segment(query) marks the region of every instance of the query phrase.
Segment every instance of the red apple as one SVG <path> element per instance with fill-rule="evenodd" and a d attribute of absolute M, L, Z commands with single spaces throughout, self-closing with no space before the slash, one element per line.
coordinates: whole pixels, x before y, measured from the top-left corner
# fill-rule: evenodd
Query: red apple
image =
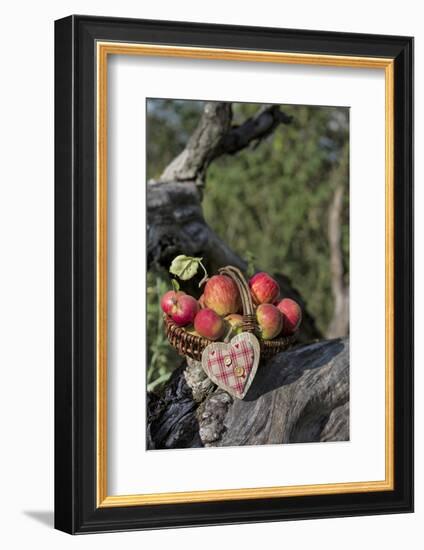
<path fill-rule="evenodd" d="M 241 306 L 240 295 L 236 284 L 231 278 L 225 275 L 215 275 L 208 280 L 205 286 L 203 295 L 205 307 L 212 309 L 221 316 L 225 316 L 231 313 L 237 312 Z"/>
<path fill-rule="evenodd" d="M 259 272 L 252 277 L 249 282 L 249 285 L 253 299 L 256 304 L 268 303 L 272 304 L 276 300 L 278 296 L 280 291 L 278 283 L 268 274 L 264 272 Z"/>
<path fill-rule="evenodd" d="M 178 294 L 182 294 L 182 293 L 174 291 L 175 290 L 170 290 L 163 295 L 160 302 L 161 307 L 164 313 L 168 315 L 170 315 L 172 309 L 176 303 Z"/>
<path fill-rule="evenodd" d="M 164 294 L 161 300 L 161 307 L 164 312 L 171 317 L 178 326 L 185 326 L 192 323 L 199 309 L 199 304 L 193 297 L 180 291 L 177 292 L 173 291 L 169 291 Z"/>
<path fill-rule="evenodd" d="M 200 335 L 211 340 L 217 340 L 221 337 L 223 333 L 225 328 L 223 319 L 213 310 L 209 308 L 205 308 L 200 310 L 197 314 L 194 320 L 194 327 L 196 332 Z"/>
<path fill-rule="evenodd" d="M 231 332 L 234 334 L 238 334 L 243 331 L 242 324 L 243 326 L 243 316 L 239 314 L 235 313 L 233 313 L 226 316 L 225 319 L 230 326 L 231 328 Z"/>
<path fill-rule="evenodd" d="M 201 308 L 205 308 L 206 306 L 204 302 L 204 294 L 203 294 L 199 297 L 198 301 Z"/>
<path fill-rule="evenodd" d="M 282 314 L 283 318 L 283 335 L 290 335 L 296 332 L 301 324 L 302 318 L 302 311 L 300 305 L 295 301 L 289 298 L 283 298 L 279 303 L 277 307 Z"/>
<path fill-rule="evenodd" d="M 257 307 L 256 314 L 257 320 L 261 331 L 261 335 L 263 339 L 268 340 L 276 337 L 281 331 L 283 327 L 283 318 L 280 312 L 277 307 L 271 304 L 265 303 L 267 304 L 261 304 Z"/>

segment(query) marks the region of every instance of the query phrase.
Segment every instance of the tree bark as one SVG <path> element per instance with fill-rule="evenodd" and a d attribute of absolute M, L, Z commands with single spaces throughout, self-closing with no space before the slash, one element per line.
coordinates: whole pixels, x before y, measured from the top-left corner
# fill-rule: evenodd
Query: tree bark
<path fill-rule="evenodd" d="M 279 354 L 269 361 L 261 365 L 249 391 L 244 400 L 233 399 L 229 394 L 215 386 L 204 373 L 199 362 L 192 361 L 176 370 L 160 397 L 149 394 L 148 409 L 148 445 L 149 449 L 234 446 L 335 441 L 345 441 L 349 439 L 349 341 L 337 339 L 301 346 Z"/>

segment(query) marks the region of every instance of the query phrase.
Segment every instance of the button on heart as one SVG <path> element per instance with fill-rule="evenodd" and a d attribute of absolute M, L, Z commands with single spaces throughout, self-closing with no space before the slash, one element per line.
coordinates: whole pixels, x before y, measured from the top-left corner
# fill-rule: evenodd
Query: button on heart
<path fill-rule="evenodd" d="M 237 366 L 234 370 L 234 374 L 238 377 L 243 377 L 245 373 L 244 367 L 240 366 Z"/>
<path fill-rule="evenodd" d="M 224 361 L 225 365 L 227 366 L 231 366 L 232 362 L 232 360 L 230 356 L 225 356 Z"/>

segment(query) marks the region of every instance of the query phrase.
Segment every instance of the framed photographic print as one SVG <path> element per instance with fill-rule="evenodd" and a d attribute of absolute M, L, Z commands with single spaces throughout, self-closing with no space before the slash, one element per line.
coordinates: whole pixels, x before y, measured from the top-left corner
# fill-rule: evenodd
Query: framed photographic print
<path fill-rule="evenodd" d="M 413 38 L 403 37 L 76 16 L 70 16 L 55 23 L 55 526 L 63 532 L 80 533 L 404 512 L 413 511 Z"/>

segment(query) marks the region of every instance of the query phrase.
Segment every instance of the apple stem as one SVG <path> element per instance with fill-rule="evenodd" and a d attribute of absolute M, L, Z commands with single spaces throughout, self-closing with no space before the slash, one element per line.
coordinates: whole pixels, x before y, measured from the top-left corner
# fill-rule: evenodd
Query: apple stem
<path fill-rule="evenodd" d="M 199 258 L 198 262 L 202 268 L 204 272 L 204 276 L 202 279 L 199 283 L 199 288 L 203 286 L 203 284 L 205 284 L 209 278 L 207 271 L 203 264 L 201 260 Z"/>
<path fill-rule="evenodd" d="M 175 278 L 172 278 L 171 280 L 171 284 L 173 288 L 174 291 L 177 292 L 180 290 L 180 286 L 178 282 Z"/>

